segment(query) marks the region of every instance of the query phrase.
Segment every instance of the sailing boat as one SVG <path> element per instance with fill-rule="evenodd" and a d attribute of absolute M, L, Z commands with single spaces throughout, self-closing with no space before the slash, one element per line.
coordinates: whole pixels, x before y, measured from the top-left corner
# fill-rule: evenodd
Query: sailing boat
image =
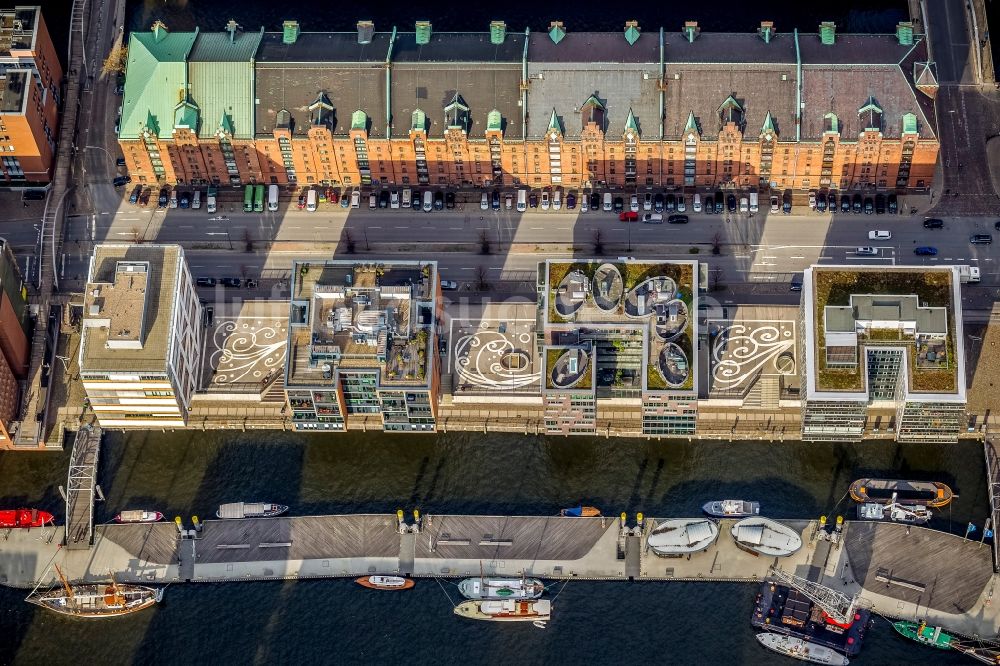
<path fill-rule="evenodd" d="M 55 564 L 55 568 L 62 585 L 45 591 L 34 592 L 27 597 L 26 601 L 61 614 L 86 618 L 99 618 L 119 616 L 139 611 L 152 606 L 162 600 L 163 589 L 131 584 L 117 584 L 112 573 L 110 584 L 70 584 L 61 570 Z"/>
<path fill-rule="evenodd" d="M 491 577 L 484 576 L 481 565 L 480 577 L 464 579 L 458 585 L 458 590 L 466 599 L 475 600 L 502 599 L 512 599 L 521 600 L 539 598 L 543 593 L 545 588 L 543 583 L 539 579 L 523 577 L 519 579 L 515 578 Z"/>

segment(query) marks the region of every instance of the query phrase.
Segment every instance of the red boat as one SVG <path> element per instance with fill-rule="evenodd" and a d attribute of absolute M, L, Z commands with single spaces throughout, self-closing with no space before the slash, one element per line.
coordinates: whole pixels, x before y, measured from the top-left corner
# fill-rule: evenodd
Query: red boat
<path fill-rule="evenodd" d="M 55 521 L 53 514 L 35 509 L 18 509 L 14 510 L 0 510 L 0 528 L 21 528 L 42 527 L 47 524 L 51 524 Z"/>

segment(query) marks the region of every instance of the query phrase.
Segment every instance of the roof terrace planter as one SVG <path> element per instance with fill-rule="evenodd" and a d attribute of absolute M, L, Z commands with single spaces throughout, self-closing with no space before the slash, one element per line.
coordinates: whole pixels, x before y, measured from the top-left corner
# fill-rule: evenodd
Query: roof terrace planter
<path fill-rule="evenodd" d="M 548 387 L 556 389 L 591 389 L 591 378 L 590 355 L 586 349 L 578 347 L 571 348 L 547 349 L 546 364 Z"/>
<path fill-rule="evenodd" d="M 604 263 L 598 267 L 594 274 L 591 286 L 591 292 L 595 305 L 601 310 L 608 313 L 616 311 L 622 299 L 624 283 L 620 272 L 616 266 L 610 263 Z"/>
<path fill-rule="evenodd" d="M 676 298 L 664 303 L 658 303 L 653 308 L 656 314 L 655 325 L 655 331 L 658 337 L 665 341 L 672 341 L 686 331 L 688 320 L 688 307 L 682 300 Z"/>
<path fill-rule="evenodd" d="M 625 315 L 634 318 L 643 318 L 651 315 L 669 302 L 677 300 L 678 289 L 677 284 L 672 278 L 663 275 L 649 278 L 640 283 L 625 295 Z"/>
<path fill-rule="evenodd" d="M 681 389 L 690 387 L 691 369 L 687 355 L 679 345 L 671 342 L 663 346 L 660 352 L 656 367 L 668 388 Z"/>
<path fill-rule="evenodd" d="M 579 311 L 585 303 L 590 290 L 590 279 L 579 269 L 568 272 L 557 287 L 554 301 L 555 313 L 560 317 L 567 319 L 571 317 Z"/>

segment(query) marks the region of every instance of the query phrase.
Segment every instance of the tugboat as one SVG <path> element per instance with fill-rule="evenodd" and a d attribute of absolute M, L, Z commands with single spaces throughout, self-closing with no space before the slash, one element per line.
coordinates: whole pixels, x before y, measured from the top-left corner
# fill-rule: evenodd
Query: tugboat
<path fill-rule="evenodd" d="M 99 618 L 114 617 L 133 613 L 149 608 L 162 600 L 163 590 L 139 585 L 117 583 L 112 574 L 110 584 L 70 584 L 60 569 L 56 565 L 56 571 L 63 586 L 44 591 L 34 592 L 25 599 L 29 602 L 61 614 L 85 618 Z"/>
<path fill-rule="evenodd" d="M 703 505 L 703 512 L 710 516 L 720 518 L 743 518 L 758 515 L 760 514 L 760 503 L 755 501 L 735 500 L 731 500 L 714 501 L 708 502 Z"/>
<path fill-rule="evenodd" d="M 939 482 L 930 482 L 863 478 L 853 482 L 849 488 L 849 492 L 853 500 L 859 503 L 873 502 L 886 504 L 898 497 L 905 502 L 916 502 L 931 508 L 940 508 L 950 503 L 954 497 L 953 491 L 946 484 Z"/>
<path fill-rule="evenodd" d="M 454 608 L 454 613 L 459 616 L 478 620 L 511 622 L 516 621 L 544 622 L 549 620 L 551 616 L 551 602 L 546 599 L 523 601 L 508 600 L 473 600 L 462 602 Z"/>
<path fill-rule="evenodd" d="M 929 627 L 926 622 L 922 620 L 919 624 L 911 622 L 900 621 L 893 623 L 893 627 L 897 632 L 905 637 L 920 643 L 940 649 L 951 649 L 951 642 L 954 638 L 943 632 L 940 627 Z"/>
<path fill-rule="evenodd" d="M 250 503 L 239 502 L 237 503 L 221 504 L 216 514 L 219 519 L 236 519 L 266 517 L 273 517 L 281 515 L 288 511 L 288 506 L 269 503 Z"/>
<path fill-rule="evenodd" d="M 923 525 L 930 521 L 933 514 L 925 505 L 906 505 L 896 502 L 897 494 L 893 493 L 890 503 L 885 504 L 868 502 L 858 505 L 857 513 L 860 520 L 887 521 L 916 525 Z"/>
<path fill-rule="evenodd" d="M 24 528 L 41 527 L 54 522 L 54 517 L 51 513 L 34 509 L 16 509 L 14 510 L 0 510 L 0 528 Z"/>
<path fill-rule="evenodd" d="M 775 652 L 793 658 L 814 663 L 842 666 L 848 666 L 849 662 L 848 658 L 830 648 L 795 637 L 766 632 L 756 634 L 757 640 L 765 647 Z"/>
<path fill-rule="evenodd" d="M 150 523 L 157 522 L 163 519 L 163 514 L 157 511 L 135 510 L 127 510 L 121 512 L 114 517 L 114 522 L 119 523 Z"/>
<path fill-rule="evenodd" d="M 408 578 L 397 576 L 371 575 L 355 579 L 357 584 L 370 589 L 385 590 L 404 590 L 413 588 L 415 585 L 415 581 Z"/>
<path fill-rule="evenodd" d="M 758 516 L 743 519 L 732 526 L 731 533 L 738 547 L 752 553 L 769 557 L 782 557 L 791 555 L 802 547 L 802 541 L 800 535 L 790 528 L 776 521 Z"/>
<path fill-rule="evenodd" d="M 592 506 L 580 506 L 567 508 L 560 510 L 560 515 L 564 517 L 597 517 L 601 516 L 601 510 Z"/>
<path fill-rule="evenodd" d="M 693 519 L 669 519 L 657 524 L 650 534 L 647 540 L 648 545 L 656 555 L 667 557 L 678 557 L 703 551 L 713 544 L 718 539 L 719 529 L 714 521 L 703 518 Z"/>

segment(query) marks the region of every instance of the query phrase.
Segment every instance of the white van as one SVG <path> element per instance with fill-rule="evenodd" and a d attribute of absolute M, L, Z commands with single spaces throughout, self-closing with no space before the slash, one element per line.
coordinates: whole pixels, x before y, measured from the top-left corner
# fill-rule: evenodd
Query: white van
<path fill-rule="evenodd" d="M 400 206 L 400 201 L 405 202 L 407 206 L 411 206 L 412 196 L 411 188 L 405 186 L 402 191 L 401 200 L 399 194 L 394 191 L 392 192 L 396 195 L 394 205 L 389 206 L 397 210 Z"/>
<path fill-rule="evenodd" d="M 560 210 L 562 206 L 561 199 L 561 189 L 557 188 L 553 193 L 552 198 L 552 208 L 555 210 Z"/>
<path fill-rule="evenodd" d="M 702 212 L 702 203 L 700 194 L 695 193 L 693 197 L 692 210 L 697 213 Z"/>
<path fill-rule="evenodd" d="M 307 193 L 307 203 L 306 207 L 307 211 L 311 212 L 315 212 L 317 208 L 317 198 L 316 189 L 310 188 Z"/>
<path fill-rule="evenodd" d="M 278 205 L 279 189 L 278 185 L 273 184 L 269 186 L 268 195 L 268 210 L 274 212 L 278 210 Z"/>
<path fill-rule="evenodd" d="M 208 214 L 215 214 L 217 209 L 216 204 L 216 198 L 214 194 L 209 193 L 206 198 L 206 205 Z M 209 187 L 210 191 L 213 189 Z"/>
<path fill-rule="evenodd" d="M 611 192 L 605 192 L 603 198 L 603 210 L 606 212 L 611 212 L 613 207 L 613 198 Z"/>
<path fill-rule="evenodd" d="M 751 215 L 757 213 L 759 209 L 758 206 L 758 194 L 755 192 L 751 192 L 749 195 L 749 211 Z"/>
<path fill-rule="evenodd" d="M 425 190 L 423 194 L 423 208 L 424 212 L 431 212 L 433 209 L 433 193 L 429 190 Z"/>
<path fill-rule="evenodd" d="M 200 190 L 195 190 L 193 194 L 192 204 L 191 205 L 192 209 L 201 209 L 201 195 Z"/>
<path fill-rule="evenodd" d="M 526 200 L 527 202 L 527 191 L 524 189 L 518 189 L 516 210 L 520 212 L 524 212 L 527 207 Z"/>
<path fill-rule="evenodd" d="M 748 197 L 741 197 L 739 203 L 739 211 L 742 213 L 747 213 L 749 209 L 748 204 Z"/>
<path fill-rule="evenodd" d="M 360 207 L 360 191 L 357 189 L 353 189 L 351 196 L 351 207 L 356 209 Z"/>

